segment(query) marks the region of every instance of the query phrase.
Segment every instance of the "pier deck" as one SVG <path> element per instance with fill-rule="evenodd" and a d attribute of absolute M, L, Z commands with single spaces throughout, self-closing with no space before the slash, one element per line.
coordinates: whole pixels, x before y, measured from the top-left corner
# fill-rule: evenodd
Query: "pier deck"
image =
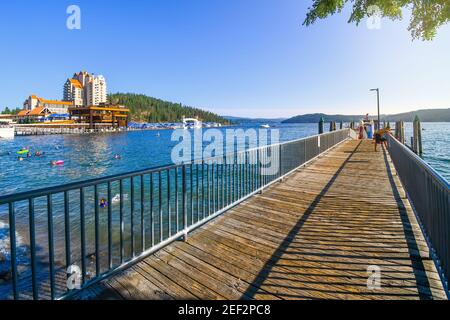
<path fill-rule="evenodd" d="M 352 141 L 345 142 L 305 167 L 297 170 L 281 183 L 277 183 L 230 210 L 220 217 L 200 228 L 188 237 L 187 242 L 176 242 L 128 269 L 89 288 L 82 293 L 82 298 L 101 299 L 432 299 L 446 299 L 442 284 L 417 221 L 386 150 L 374 154 L 372 141 Z M 371 288 L 367 286 L 371 265 L 380 268 L 380 288 Z"/>

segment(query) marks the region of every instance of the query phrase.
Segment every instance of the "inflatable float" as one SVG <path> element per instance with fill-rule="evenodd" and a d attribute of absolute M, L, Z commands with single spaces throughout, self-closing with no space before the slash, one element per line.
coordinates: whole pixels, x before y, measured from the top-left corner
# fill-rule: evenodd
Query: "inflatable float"
<path fill-rule="evenodd" d="M 26 154 L 30 152 L 29 151 L 28 149 L 25 149 L 17 151 L 17 154 L 20 155 Z"/>
<path fill-rule="evenodd" d="M 58 161 L 53 161 L 52 160 L 51 165 L 58 166 L 64 165 L 64 161 L 62 160 L 56 160 Z"/>

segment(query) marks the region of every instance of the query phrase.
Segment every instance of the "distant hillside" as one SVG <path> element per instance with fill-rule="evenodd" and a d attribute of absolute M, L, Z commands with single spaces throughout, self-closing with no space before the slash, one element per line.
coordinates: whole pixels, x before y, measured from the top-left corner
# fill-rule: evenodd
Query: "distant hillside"
<path fill-rule="evenodd" d="M 380 115 L 382 121 L 388 121 L 392 122 L 399 121 L 412 122 L 417 114 L 422 122 L 450 122 L 450 109 L 427 109 L 391 115 Z M 322 116 L 326 122 L 332 121 L 341 122 L 339 121 L 347 122 L 358 121 L 365 116 L 363 115 L 329 115 L 321 113 L 314 114 L 308 114 L 296 116 L 286 120 L 282 123 L 315 123 L 319 121 Z M 372 119 L 376 119 L 376 116 L 372 115 L 371 116 Z"/>
<path fill-rule="evenodd" d="M 174 103 L 151 97 L 142 94 L 122 93 L 115 93 L 108 96 L 110 103 L 124 105 L 130 109 L 131 119 L 132 121 L 155 122 L 180 122 L 183 116 L 188 117 L 198 117 L 198 119 L 204 122 L 215 122 L 223 124 L 229 124 L 230 121 L 214 113 L 196 108 L 184 106 L 180 103 Z"/>

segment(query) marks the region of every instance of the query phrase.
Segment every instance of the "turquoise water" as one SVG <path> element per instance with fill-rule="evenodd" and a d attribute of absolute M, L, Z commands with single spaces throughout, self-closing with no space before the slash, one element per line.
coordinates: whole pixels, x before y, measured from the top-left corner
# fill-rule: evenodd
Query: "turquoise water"
<path fill-rule="evenodd" d="M 110 134 L 34 136 L 17 138 L 13 140 L 0 140 L 0 195 L 4 195 L 94 178 L 158 166 L 171 163 L 171 150 L 178 143 L 171 140 L 172 131 L 140 131 Z M 438 171 L 450 181 L 450 123 L 424 123 L 423 140 L 425 153 L 424 158 Z M 28 214 L 27 203 L 15 203 L 19 271 L 25 280 L 30 274 L 30 262 Z M 35 199 L 35 216 L 39 276 L 46 282 L 48 265 L 48 247 L 46 199 Z M 65 253 L 64 244 L 65 234 L 63 204 L 62 194 L 53 197 L 53 204 L 55 249 L 55 264 L 60 268 L 65 267 Z M 74 261 L 80 261 L 80 227 L 79 195 L 76 191 L 69 194 L 71 247 L 71 254 Z M 272 124 L 272 128 L 279 129 L 280 141 L 287 141 L 317 134 L 317 124 Z M 7 259 L 0 263 L 0 273 L 9 269 L 8 252 L 9 243 L 8 212 L 7 207 L 0 205 L 0 253 Z M 94 205 L 92 188 L 86 188 L 86 226 L 87 252 L 94 252 Z M 107 218 L 106 209 L 100 209 L 100 260 L 104 268 L 107 237 L 106 226 Z M 118 249 L 117 245 L 120 227 L 118 204 L 112 203 L 113 253 L 117 264 Z M 130 235 L 131 200 L 128 196 L 124 198 L 124 235 Z M 39 150 L 44 154 L 40 157 L 33 156 L 21 162 L 17 161 L 17 150 L 23 147 L 30 148 L 33 152 Z M 10 284 L 0 284 L 0 298 L 10 293 Z M 155 209 L 150 213 L 148 205 L 144 209 L 147 222 L 152 215 L 156 220 L 157 214 Z M 219 130 L 259 128 L 259 124 L 252 124 L 247 126 L 224 128 Z M 49 163 L 55 160 L 64 160 L 64 166 L 53 166 Z M 130 257 L 129 238 L 126 238 L 125 256 Z M 125 196 L 130 194 L 130 182 L 126 181 L 124 187 Z M 112 187 L 112 195 L 119 194 L 118 184 L 114 183 Z M 412 124 L 406 124 L 406 136 L 411 135 Z M 105 186 L 99 186 L 99 194 L 103 196 L 106 192 Z M 88 266 L 88 272 L 93 272 L 93 265 L 91 260 Z M 160 206 L 166 208 L 165 195 Z M 146 225 L 147 244 L 150 226 Z M 145 194 L 145 199 L 149 198 L 148 187 Z M 120 154 L 121 159 L 115 159 L 115 154 Z M 148 176 L 145 185 L 149 185 Z M 169 224 L 163 224 L 165 230 Z M 134 202 L 140 202 L 138 197 Z"/>
<path fill-rule="evenodd" d="M 56 135 L 17 137 L 13 140 L 0 140 L 0 194 L 5 195 L 94 178 L 164 165 L 171 164 L 171 150 L 178 143 L 171 140 L 172 130 L 162 130 L 160 131 L 136 131 L 132 132 L 84 135 Z M 271 126 L 280 130 L 280 141 L 287 141 L 312 135 L 317 134 L 317 124 L 296 124 L 284 125 L 279 124 Z M 17 159 L 17 151 L 22 147 L 32 149 L 33 156 L 20 162 Z M 50 161 L 64 160 L 64 166 L 51 166 Z M 251 128 L 259 129 L 259 125 L 252 124 L 248 126 L 241 126 L 246 129 Z M 36 149 L 44 154 L 40 157 L 34 157 Z M 116 154 L 121 156 L 120 160 L 114 159 Z M 230 130 L 242 127 L 229 127 Z M 227 128 L 221 128 L 222 132 Z"/>
<path fill-rule="evenodd" d="M 422 123 L 423 132 L 422 130 L 423 150 L 423 159 L 428 163 L 448 181 L 450 181 L 450 123 Z M 405 129 L 406 143 L 410 145 L 410 138 L 413 134 L 413 127 L 412 123 L 405 123 Z"/>
<path fill-rule="evenodd" d="M 171 150 L 178 143 L 171 140 L 172 130 L 162 130 L 160 131 L 139 131 L 123 133 L 83 135 L 58 135 L 17 137 L 12 140 L 0 140 L 0 195 L 4 195 L 94 178 L 158 166 L 172 163 L 171 158 Z M 450 123 L 423 123 L 423 130 L 424 159 L 448 180 L 450 180 Z M 275 124 L 274 128 L 279 129 L 281 142 L 317 134 L 317 124 Z M 17 151 L 22 147 L 29 148 L 33 151 L 39 150 L 44 154 L 40 157 L 25 158 L 22 162 L 17 161 Z M 412 132 L 412 123 L 406 123 L 406 130 L 407 142 Z M 50 161 L 61 160 L 65 162 L 63 166 L 51 166 Z M 259 124 L 253 124 L 242 128 L 259 128 Z M 121 160 L 114 159 L 115 154 L 120 154 Z"/>

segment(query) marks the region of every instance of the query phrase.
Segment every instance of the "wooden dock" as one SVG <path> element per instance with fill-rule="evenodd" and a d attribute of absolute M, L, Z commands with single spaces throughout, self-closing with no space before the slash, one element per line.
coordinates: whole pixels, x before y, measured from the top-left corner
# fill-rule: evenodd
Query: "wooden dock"
<path fill-rule="evenodd" d="M 446 299 L 446 295 L 418 223 L 396 174 L 387 151 L 374 152 L 372 141 L 358 141 L 352 140 L 342 144 L 305 167 L 297 170 L 281 183 L 277 183 L 227 212 L 212 222 L 205 225 L 189 236 L 187 242 L 176 242 L 128 269 L 88 288 L 77 298 L 98 299 Z M 380 268 L 380 287 L 369 280 L 372 268 Z"/>

